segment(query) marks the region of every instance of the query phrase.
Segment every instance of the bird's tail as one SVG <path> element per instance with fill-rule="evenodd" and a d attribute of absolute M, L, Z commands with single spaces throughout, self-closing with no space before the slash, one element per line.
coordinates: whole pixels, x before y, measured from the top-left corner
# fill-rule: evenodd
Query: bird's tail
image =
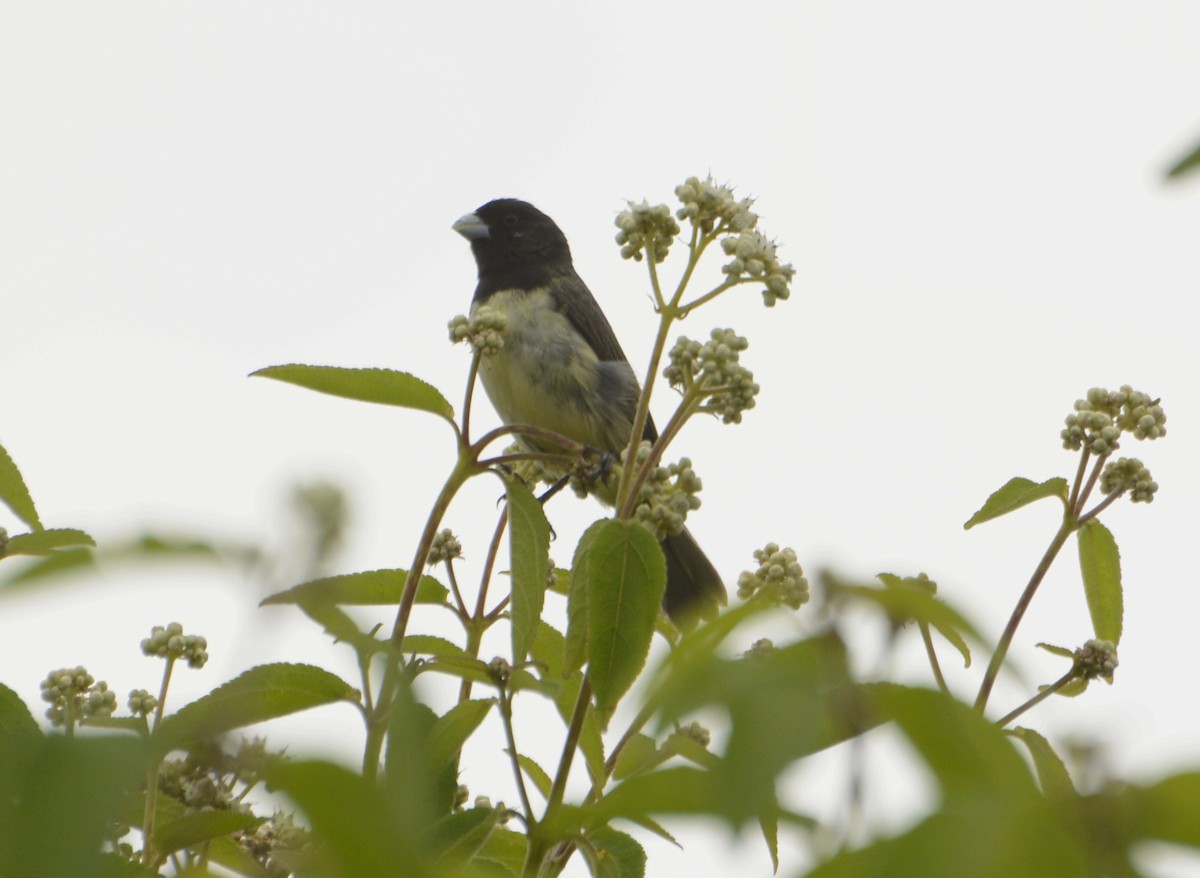
<path fill-rule="evenodd" d="M 667 578 L 664 608 L 674 624 L 686 629 L 692 627 L 698 618 L 710 619 L 716 615 L 720 605 L 727 603 L 726 590 L 719 574 L 686 528 L 678 535 L 669 536 L 660 544 L 666 558 Z"/>

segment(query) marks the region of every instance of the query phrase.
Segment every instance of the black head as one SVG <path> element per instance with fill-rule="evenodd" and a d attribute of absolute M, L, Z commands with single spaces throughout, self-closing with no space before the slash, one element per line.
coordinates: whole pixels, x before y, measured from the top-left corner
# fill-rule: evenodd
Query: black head
<path fill-rule="evenodd" d="M 499 289 L 515 287 L 530 288 L 545 284 L 550 278 L 571 267 L 571 256 L 566 238 L 552 219 L 527 202 L 505 198 L 491 201 L 454 223 L 453 228 L 469 240 L 479 271 L 480 286 L 477 296 Z"/>

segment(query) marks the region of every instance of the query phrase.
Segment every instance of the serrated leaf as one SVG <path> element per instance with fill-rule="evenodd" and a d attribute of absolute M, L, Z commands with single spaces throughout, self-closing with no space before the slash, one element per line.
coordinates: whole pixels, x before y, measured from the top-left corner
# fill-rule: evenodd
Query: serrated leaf
<path fill-rule="evenodd" d="M 306 582 L 265 598 L 260 605 L 283 604 L 301 604 L 315 602 L 361 606 L 378 606 L 399 605 L 408 572 L 401 569 L 384 569 L 323 578 Z M 423 575 L 418 585 L 416 603 L 439 604 L 444 602 L 450 592 L 432 576 Z"/>
<path fill-rule="evenodd" d="M 163 856 L 185 848 L 239 831 L 251 829 L 265 820 L 249 814 L 233 811 L 200 810 L 190 811 L 178 818 L 164 822 L 156 827 L 154 833 L 155 851 Z"/>
<path fill-rule="evenodd" d="M 2 548 L 0 555 L 25 555 L 44 556 L 60 549 L 85 546 L 94 547 L 95 543 L 92 537 L 80 530 L 72 529 L 50 529 L 12 536 Z"/>
<path fill-rule="evenodd" d="M 290 364 L 264 368 L 251 373 L 251 377 L 267 377 L 323 393 L 350 399 L 426 411 L 453 422 L 453 408 L 436 388 L 408 373 L 380 368 L 349 368 Z"/>
<path fill-rule="evenodd" d="M 592 849 L 585 848 L 594 865 L 593 874 L 596 878 L 645 878 L 646 853 L 639 843 L 630 836 L 609 827 L 600 827 L 586 835 Z"/>
<path fill-rule="evenodd" d="M 492 678 L 488 665 L 482 661 L 474 658 L 445 655 L 430 659 L 413 668 L 416 673 L 435 672 L 447 674 L 462 679 L 488 684 L 492 683 Z"/>
<path fill-rule="evenodd" d="M 605 714 L 612 710 L 640 673 L 647 657 L 665 586 L 667 563 L 655 538 L 641 526 L 631 522 L 609 520 L 599 529 L 587 550 L 588 674 L 599 710 Z"/>
<path fill-rule="evenodd" d="M 400 652 L 404 654 L 415 654 L 439 656 L 448 656 L 460 658 L 473 658 L 468 652 L 445 638 L 429 635 L 406 635 Z"/>
<path fill-rule="evenodd" d="M 591 548 L 598 535 L 607 524 L 608 519 L 602 519 L 589 526 L 581 536 L 575 550 L 568 587 L 568 621 L 565 639 L 564 668 L 569 672 L 580 671 L 587 658 L 589 614 L 588 599 L 590 584 L 590 574 Z"/>
<path fill-rule="evenodd" d="M 276 663 L 254 667 L 164 719 L 152 737 L 167 747 L 175 747 L 194 740 L 223 733 L 318 706 L 343 701 L 358 702 L 359 692 L 338 677 L 318 667 L 302 664 Z"/>
<path fill-rule="evenodd" d="M 548 579 L 550 528 L 541 505 L 522 481 L 512 478 L 507 481 L 507 495 L 511 564 L 511 599 L 510 608 L 513 664 L 522 663 L 531 650 L 541 618 Z"/>
<path fill-rule="evenodd" d="M 964 525 L 964 529 L 969 529 L 975 525 L 1001 516 L 1045 497 L 1058 497 L 1065 502 L 1068 495 L 1067 481 L 1059 476 L 1040 483 L 1016 476 L 991 495 L 985 503 Z"/>
<path fill-rule="evenodd" d="M 0 447 L 0 500 L 24 523 L 35 530 L 41 530 L 43 527 L 38 516 L 34 503 L 21 474 L 15 463 L 1 444 Z"/>
<path fill-rule="evenodd" d="M 481 723 L 496 703 L 496 699 L 487 699 L 470 700 L 457 704 L 435 722 L 429 734 L 429 753 L 430 763 L 435 766 L 447 765 L 455 757 L 469 737 Z"/>
<path fill-rule="evenodd" d="M 552 780 L 546 771 L 531 758 L 523 754 L 518 754 L 518 761 L 524 773 L 528 776 L 544 799 L 548 800 L 552 786 Z"/>
<path fill-rule="evenodd" d="M 1025 744 L 1031 755 L 1043 793 L 1050 797 L 1074 797 L 1077 792 L 1064 763 L 1044 736 L 1034 730 L 1022 727 L 1016 727 L 1009 732 Z"/>
<path fill-rule="evenodd" d="M 1096 637 L 1118 645 L 1122 633 L 1123 603 L 1119 550 L 1111 533 L 1100 521 L 1093 519 L 1078 530 L 1077 535 L 1081 572 L 1088 606 Z"/>
<path fill-rule="evenodd" d="M 1038 642 L 1036 646 L 1046 651 L 1058 656 L 1074 660 L 1074 651 L 1071 649 L 1043 642 Z"/>

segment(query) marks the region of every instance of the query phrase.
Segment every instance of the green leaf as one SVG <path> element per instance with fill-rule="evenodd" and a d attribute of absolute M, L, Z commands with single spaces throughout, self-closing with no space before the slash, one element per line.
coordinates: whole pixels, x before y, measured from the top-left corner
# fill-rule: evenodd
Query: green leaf
<path fill-rule="evenodd" d="M 220 837 L 209 842 L 206 847 L 207 858 L 209 862 L 222 866 L 239 876 L 247 876 L 247 878 L 276 878 L 242 846 L 228 837 Z M 278 850 L 274 854 L 279 858 L 285 857 L 291 852 Z M 158 873 L 152 873 L 154 878 L 158 878 Z"/>
<path fill-rule="evenodd" d="M 318 602 L 342 605 L 373 606 L 399 605 L 409 572 L 399 569 L 383 569 L 312 580 L 272 595 L 262 601 L 260 605 L 283 604 L 302 604 Z M 431 576 L 423 575 L 418 585 L 416 603 L 443 604 L 449 593 L 445 586 Z"/>
<path fill-rule="evenodd" d="M 1052 654 L 1074 660 L 1074 650 L 1064 647 L 1042 642 L 1038 642 L 1036 646 Z"/>
<path fill-rule="evenodd" d="M 42 585 L 44 580 L 53 579 L 64 574 L 95 566 L 95 554 L 89 549 L 65 549 L 42 557 L 19 568 L 16 572 L 4 579 L 0 579 L 0 594 L 14 593 L 34 585 Z"/>
<path fill-rule="evenodd" d="M 431 765 L 439 768 L 451 762 L 457 755 L 466 741 L 482 722 L 497 700 L 493 698 L 487 699 L 469 700 L 458 704 L 436 720 L 429 734 L 429 757 Z"/>
<path fill-rule="evenodd" d="M 0 827 L 4 826 L 11 818 L 10 809 L 16 803 L 8 791 L 17 790 L 27 767 L 42 745 L 42 734 L 36 721 L 19 695 L 7 686 L 0 684 L 0 792 L 0 816 Z M 0 828 L 0 838 L 4 834 Z"/>
<path fill-rule="evenodd" d="M 18 468 L 3 446 L 0 446 L 0 500 L 24 523 L 35 530 L 43 529 L 34 504 Z"/>
<path fill-rule="evenodd" d="M 1045 497 L 1058 497 L 1065 502 L 1068 496 L 1068 484 L 1064 478 L 1057 477 L 1038 483 L 1016 476 L 991 495 L 985 503 L 964 525 L 964 529 L 969 529 L 975 525 L 1001 516 Z"/>
<path fill-rule="evenodd" d="M 439 867 L 462 867 L 483 847 L 499 820 L 499 812 L 494 808 L 476 807 L 446 816 L 432 826 L 424 839 Z"/>
<path fill-rule="evenodd" d="M 552 786 L 552 780 L 546 771 L 531 758 L 523 754 L 518 754 L 518 761 L 524 773 L 528 776 L 544 799 L 548 800 Z"/>
<path fill-rule="evenodd" d="M 335 396 L 356 400 L 426 411 L 453 422 L 453 408 L 436 388 L 408 373 L 378 368 L 348 368 L 291 364 L 264 368 L 252 373 L 250 377 L 267 377 Z"/>
<path fill-rule="evenodd" d="M 1172 180 L 1180 178 L 1195 171 L 1196 168 L 1200 167 L 1200 144 L 1197 144 L 1189 153 L 1183 156 L 1178 160 L 1167 170 L 1166 174 L 1167 180 Z"/>
<path fill-rule="evenodd" d="M 885 612 L 893 624 L 899 626 L 911 620 L 927 624 L 936 630 L 961 653 L 965 666 L 970 667 L 970 650 L 962 634 L 964 633 L 977 642 L 983 641 L 975 626 L 957 611 L 920 584 L 921 580 L 913 577 L 901 577 L 887 573 L 879 573 L 878 578 L 886 585 L 883 589 L 843 582 L 828 573 L 822 573 L 822 580 L 828 593 L 838 597 L 847 596 L 876 605 Z"/>
<path fill-rule="evenodd" d="M 515 876 L 522 873 L 527 851 L 528 837 L 524 834 L 498 827 L 493 830 L 476 856 L 476 862 L 485 861 L 498 864 Z"/>
<path fill-rule="evenodd" d="M 646 853 L 639 843 L 630 836 L 609 827 L 600 827 L 589 833 L 586 838 L 591 845 L 582 847 L 592 866 L 592 870 L 594 878 L 645 878 Z"/>
<path fill-rule="evenodd" d="M 533 645 L 541 618 L 548 578 L 550 528 L 541 505 L 524 482 L 512 477 L 507 482 L 507 494 L 511 563 L 511 602 L 510 606 L 513 664 L 518 664 L 524 661 Z"/>
<path fill-rule="evenodd" d="M 774 873 L 778 873 L 779 866 L 778 833 L 779 822 L 776 815 L 772 814 L 760 818 L 760 827 L 772 861 Z"/>
<path fill-rule="evenodd" d="M 639 675 L 647 657 L 665 586 L 666 562 L 657 541 L 641 526 L 631 522 L 607 520 L 597 532 L 587 551 L 588 675 L 601 713 L 609 713 Z"/>
<path fill-rule="evenodd" d="M 867 688 L 883 716 L 895 720 L 933 772 L 946 796 L 978 801 L 981 796 L 995 803 L 1023 802 L 1039 796 L 1026 765 L 1011 743 L 1007 734 L 970 707 L 940 692 L 891 684 L 873 684 Z"/>
<path fill-rule="evenodd" d="M 302 664 L 276 663 L 254 667 L 164 719 L 154 734 L 155 739 L 172 748 L 197 739 L 225 733 L 243 727 L 315 707 L 340 701 L 358 702 L 360 696 L 357 690 L 334 675 L 318 667 Z"/>
<path fill-rule="evenodd" d="M 473 659 L 474 657 L 463 648 L 443 638 L 430 635 L 408 635 L 404 637 L 401 653 L 439 656 Z"/>
<path fill-rule="evenodd" d="M 1118 645 L 1122 632 L 1123 604 L 1119 551 L 1111 532 L 1096 519 L 1092 519 L 1077 531 L 1080 565 L 1087 602 L 1096 637 Z"/>
<path fill-rule="evenodd" d="M 321 874 L 379 876 L 395 874 L 399 864 L 403 864 L 404 874 L 416 878 L 432 878 L 435 873 L 429 865 L 414 834 L 416 829 L 396 812 L 391 801 L 378 784 L 342 767 L 326 762 L 282 762 L 269 769 L 268 780 L 272 787 L 288 795 L 306 814 L 317 839 L 325 844 L 319 855 L 328 868 L 313 870 Z"/>
<path fill-rule="evenodd" d="M 1016 727 L 1011 730 L 1010 734 L 1022 741 L 1028 749 L 1033 759 L 1041 788 L 1048 797 L 1054 798 L 1073 797 L 1078 795 L 1065 765 L 1044 736 L 1034 730 L 1022 727 Z"/>
<path fill-rule="evenodd" d="M 143 783 L 148 759 L 143 741 L 130 737 L 68 737 L 55 735 L 40 738 L 24 752 L 17 784 L 5 787 L 0 804 L 0 876 L 86 876 L 107 874 L 100 844 L 113 824 L 123 821 L 126 802 Z"/>
<path fill-rule="evenodd" d="M 602 519 L 589 526 L 581 536 L 575 551 L 568 587 L 568 622 L 566 631 L 564 664 L 565 670 L 573 672 L 581 669 L 587 658 L 589 613 L 588 600 L 590 585 L 590 563 L 592 559 L 591 549 L 597 538 L 607 525 L 608 519 Z"/>
<path fill-rule="evenodd" d="M 596 803 L 586 809 L 585 817 L 590 826 L 602 825 L 618 817 L 637 820 L 655 813 L 700 814 L 720 814 L 724 812 L 719 788 L 708 771 L 680 765 L 634 776 L 617 785 Z"/>
<path fill-rule="evenodd" d="M 1192 771 L 1168 777 L 1150 787 L 1142 788 L 1130 788 L 1125 809 L 1133 837 L 1154 838 L 1200 849 L 1200 822 L 1196 818 L 1200 811 L 1200 772 Z"/>
<path fill-rule="evenodd" d="M 0 548 L 0 556 L 9 555 L 30 555 L 41 556 L 48 555 L 59 549 L 84 546 L 94 547 L 95 543 L 92 537 L 82 531 L 74 529 L 51 529 L 13 536 L 8 540 L 6 545 Z"/>
<path fill-rule="evenodd" d="M 625 744 L 619 754 L 614 768 L 613 777 L 617 780 L 622 780 L 633 775 L 649 770 L 661 763 L 656 742 L 652 737 L 640 733 L 631 737 Z"/>
<path fill-rule="evenodd" d="M 415 673 L 438 672 L 479 683 L 492 684 L 492 678 L 488 665 L 479 659 L 449 655 L 442 655 L 427 660 L 414 668 Z"/>
<path fill-rule="evenodd" d="M 457 766 L 455 762 L 435 764 L 430 760 L 429 735 L 439 717 L 428 707 L 416 701 L 409 685 L 402 681 L 390 714 L 385 756 L 385 775 L 386 787 L 397 809 L 415 829 L 422 829 L 431 825 L 436 818 L 451 811 L 457 780 Z"/>
<path fill-rule="evenodd" d="M 302 611 L 311 619 L 319 624 L 335 641 L 349 644 L 361 655 L 367 656 L 382 652 L 392 653 L 391 644 L 376 638 L 362 631 L 354 620 L 335 604 L 315 602 L 301 604 Z"/>
<path fill-rule="evenodd" d="M 851 679 L 844 646 L 836 636 L 826 635 L 775 648 L 756 660 L 722 659 L 712 653 L 687 653 L 681 660 L 673 656 L 666 676 L 660 680 L 652 699 L 661 704 L 660 726 L 711 705 L 727 712 L 732 724 L 724 754 L 711 773 L 719 791 L 717 812 L 735 824 L 776 811 L 775 782 L 780 773 L 796 760 L 850 738 L 879 720 L 870 716 L 858 686 Z"/>
<path fill-rule="evenodd" d="M 242 830 L 250 829 L 262 822 L 264 818 L 257 818 L 252 815 L 234 811 L 222 811 L 203 810 L 188 812 L 176 819 L 167 821 L 156 827 L 154 833 L 155 849 L 159 854 L 164 855 Z"/>

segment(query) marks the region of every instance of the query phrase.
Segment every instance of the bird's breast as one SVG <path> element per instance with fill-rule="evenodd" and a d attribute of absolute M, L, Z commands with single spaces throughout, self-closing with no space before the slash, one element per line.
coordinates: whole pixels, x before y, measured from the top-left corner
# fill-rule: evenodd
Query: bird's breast
<path fill-rule="evenodd" d="M 626 383 L 636 389 L 636 380 L 627 363 L 601 363 L 589 343 L 557 308 L 550 290 L 506 290 L 490 294 L 485 303 L 506 316 L 502 348 L 495 354 L 481 359 L 479 376 L 495 409 L 506 424 L 529 424 L 557 432 L 582 444 L 608 450 L 620 448 L 629 434 L 636 393 L 630 398 Z"/>

